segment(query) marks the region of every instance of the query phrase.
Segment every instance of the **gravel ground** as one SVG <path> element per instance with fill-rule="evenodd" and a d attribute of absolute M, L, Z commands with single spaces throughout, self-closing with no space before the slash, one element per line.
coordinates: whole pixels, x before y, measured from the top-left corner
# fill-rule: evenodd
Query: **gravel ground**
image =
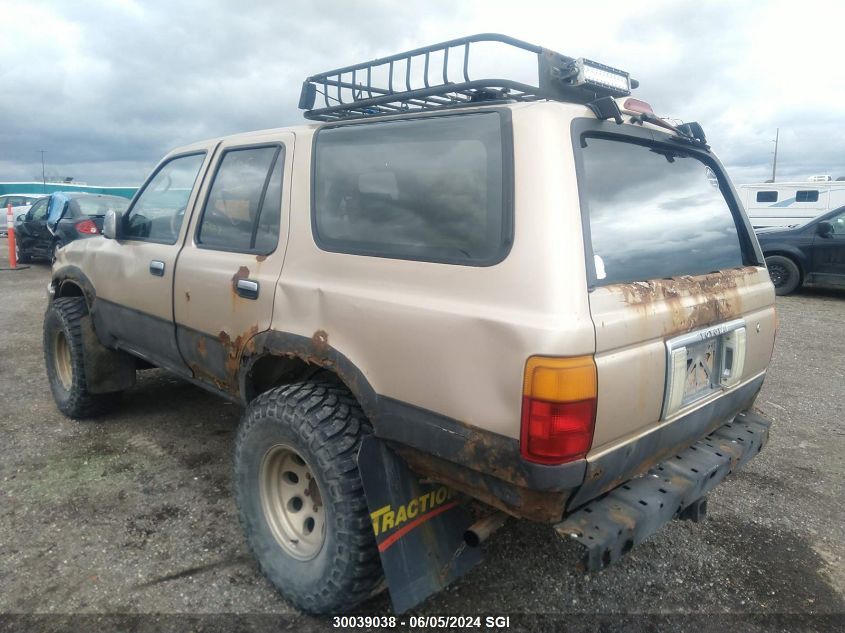
<path fill-rule="evenodd" d="M 49 267 L 34 263 L 28 270 L 0 273 L 0 433 L 0 611 L 9 627 L 23 623 L 7 617 L 12 614 L 292 614 L 269 622 L 285 622 L 299 630 L 331 628 L 331 620 L 298 616 L 259 573 L 246 548 L 237 521 L 230 480 L 231 447 L 241 411 L 198 388 L 179 381 L 158 370 L 144 372 L 117 410 L 102 420 L 79 423 L 65 418 L 54 408 L 42 365 L 41 326 Z M 608 615 L 610 628 L 622 614 L 709 614 L 705 621 L 729 622 L 733 614 L 796 614 L 785 628 L 801 623 L 818 630 L 845 623 L 845 522 L 843 485 L 845 345 L 845 291 L 807 290 L 779 300 L 780 330 L 774 360 L 757 406 L 775 422 L 767 450 L 709 495 L 709 517 L 702 525 L 675 521 L 609 570 L 589 575 L 575 573 L 576 545 L 558 540 L 548 526 L 512 521 L 488 541 L 484 563 L 417 609 L 414 614 L 556 614 L 570 622 Z M 383 593 L 359 609 L 362 615 L 389 614 L 389 601 Z M 0 240 L 0 261 L 6 261 L 6 240 Z"/>

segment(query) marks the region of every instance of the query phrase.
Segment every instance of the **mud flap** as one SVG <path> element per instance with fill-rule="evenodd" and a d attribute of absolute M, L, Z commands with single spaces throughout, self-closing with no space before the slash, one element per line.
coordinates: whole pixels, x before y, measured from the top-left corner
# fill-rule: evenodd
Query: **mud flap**
<path fill-rule="evenodd" d="M 422 483 L 401 458 L 377 437 L 368 436 L 363 439 L 358 455 L 358 462 L 368 506 L 394 611 L 400 614 L 420 603 L 468 571 L 481 560 L 480 549 L 466 547 L 462 536 L 473 521 L 472 516 L 449 487 L 438 484 Z"/>
<path fill-rule="evenodd" d="M 136 366 L 135 359 L 127 353 L 107 348 L 100 341 L 94 329 L 92 317 L 87 314 L 80 319 L 80 328 L 82 336 L 84 365 L 88 392 L 96 394 L 108 393 L 125 390 L 133 386 L 136 380 Z"/>

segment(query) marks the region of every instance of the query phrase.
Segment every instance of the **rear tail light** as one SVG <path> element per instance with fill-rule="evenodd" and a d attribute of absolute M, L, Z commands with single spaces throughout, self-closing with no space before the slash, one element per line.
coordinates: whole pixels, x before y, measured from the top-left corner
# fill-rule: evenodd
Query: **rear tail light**
<path fill-rule="evenodd" d="M 81 234 L 86 235 L 95 235 L 100 233 L 100 232 L 94 221 L 89 219 L 85 219 L 75 224 L 76 231 Z"/>
<path fill-rule="evenodd" d="M 596 366 L 593 357 L 560 358 L 533 356 L 526 363 L 524 378 L 520 445 L 522 457 L 529 461 L 547 464 L 560 464 L 584 457 L 592 444 L 595 422 L 597 386 Z"/>

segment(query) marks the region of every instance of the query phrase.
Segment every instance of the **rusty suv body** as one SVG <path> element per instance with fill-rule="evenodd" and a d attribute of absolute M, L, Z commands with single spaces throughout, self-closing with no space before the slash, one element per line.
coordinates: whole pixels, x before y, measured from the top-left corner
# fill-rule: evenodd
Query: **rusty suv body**
<path fill-rule="evenodd" d="M 483 106 L 450 112 L 311 125 L 237 135 L 189 145 L 169 154 L 137 195 L 117 239 L 98 238 L 73 243 L 59 253 L 51 287 L 55 297 L 85 295 L 99 342 L 139 360 L 137 366 L 159 366 L 232 400 L 246 404 L 266 389 L 298 379 L 318 366 L 336 374 L 359 401 L 377 436 L 388 441 L 416 470 L 517 516 L 548 522 L 628 480 L 751 407 L 770 361 L 776 326 L 773 289 L 754 235 L 723 169 L 706 147 L 680 143 L 676 134 L 652 123 L 600 121 L 584 104 L 541 102 Z M 572 452 L 556 459 L 553 450 L 531 454 L 525 409 L 532 406 L 529 369 L 544 359 L 582 359 L 583 400 L 590 418 Z M 670 403 L 671 356 L 666 342 L 715 327 L 728 332 L 742 326 L 744 361 L 724 370 L 736 374 L 691 399 Z M 716 237 L 699 248 L 694 242 L 712 225 L 710 206 L 691 214 L 674 207 L 702 205 L 687 198 L 652 200 L 633 214 L 619 198 L 636 203 L 637 182 L 656 183 L 647 173 L 620 174 L 618 170 L 651 162 L 669 166 L 687 161 L 714 195 L 721 214 Z M 463 222 L 425 220 L 420 208 L 448 211 L 471 208 Z M 135 374 L 112 370 L 100 377 L 110 389 L 129 385 Z M 684 245 L 674 252 L 663 248 L 678 236 L 662 235 L 675 213 Z M 276 206 L 253 225 L 251 237 L 242 227 L 267 200 Z M 243 189 L 258 166 L 262 170 L 257 193 Z M 631 183 L 615 197 L 603 193 L 611 181 Z M 728 240 L 731 252 L 710 262 L 710 254 Z M 156 191 L 179 202 L 145 204 Z M 648 231 L 659 237 L 657 247 L 647 246 Z M 403 230 L 384 228 L 398 217 Z"/>

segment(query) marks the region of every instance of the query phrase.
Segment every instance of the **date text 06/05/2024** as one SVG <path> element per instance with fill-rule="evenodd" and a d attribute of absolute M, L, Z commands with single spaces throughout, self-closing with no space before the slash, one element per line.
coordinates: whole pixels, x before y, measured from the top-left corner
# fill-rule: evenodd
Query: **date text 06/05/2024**
<path fill-rule="evenodd" d="M 398 617 L 394 616 L 333 616 L 333 628 L 380 628 L 391 629 L 399 626 L 411 628 L 488 629 L 507 629 L 510 625 L 510 616 L 462 616 L 454 615 L 444 616 L 427 615 L 423 616 Z"/>

